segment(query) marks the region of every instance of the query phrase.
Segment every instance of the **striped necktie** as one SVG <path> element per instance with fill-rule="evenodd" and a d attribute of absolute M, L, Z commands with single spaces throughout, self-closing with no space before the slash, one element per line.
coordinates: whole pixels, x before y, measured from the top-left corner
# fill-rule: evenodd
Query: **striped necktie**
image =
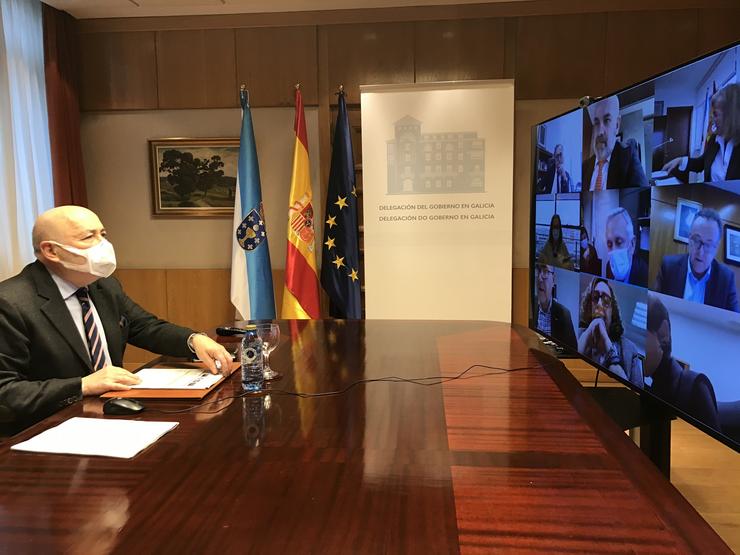
<path fill-rule="evenodd" d="M 594 191 L 600 191 L 604 189 L 603 184 L 603 168 L 607 160 L 599 160 L 597 164 L 598 164 L 598 171 L 597 176 L 594 187 Z"/>
<path fill-rule="evenodd" d="M 78 289 L 75 293 L 79 301 L 82 308 L 84 328 L 90 353 L 93 371 L 97 371 L 104 367 L 106 362 L 101 337 L 93 315 L 92 307 L 88 293 L 87 287 Z"/>

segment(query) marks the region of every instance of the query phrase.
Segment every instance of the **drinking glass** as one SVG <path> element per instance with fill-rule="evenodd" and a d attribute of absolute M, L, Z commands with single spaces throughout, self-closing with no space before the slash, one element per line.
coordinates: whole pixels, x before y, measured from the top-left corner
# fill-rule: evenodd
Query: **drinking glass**
<path fill-rule="evenodd" d="M 276 348 L 279 343 L 280 337 L 280 328 L 278 324 L 274 323 L 259 323 L 257 326 L 257 332 L 263 343 L 264 363 L 264 377 L 265 381 L 274 380 L 279 378 L 283 375 L 273 370 L 270 365 L 269 360 L 270 353 Z"/>

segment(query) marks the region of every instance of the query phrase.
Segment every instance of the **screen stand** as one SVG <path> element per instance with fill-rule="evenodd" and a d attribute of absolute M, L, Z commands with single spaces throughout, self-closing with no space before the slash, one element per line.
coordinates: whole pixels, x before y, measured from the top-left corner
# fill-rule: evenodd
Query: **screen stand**
<path fill-rule="evenodd" d="M 670 411 L 660 404 L 647 396 L 640 396 L 642 413 L 645 417 L 639 429 L 640 433 L 639 444 L 641 449 L 653 462 L 665 476 L 670 481 L 671 435 L 671 421 L 674 417 Z"/>
<path fill-rule="evenodd" d="M 645 396 L 639 395 L 624 387 L 587 387 L 587 389 L 602 408 L 623 430 L 630 430 L 630 437 L 636 440 L 644 453 L 669 480 L 670 478 L 671 422 L 673 414 L 659 403 Z"/>

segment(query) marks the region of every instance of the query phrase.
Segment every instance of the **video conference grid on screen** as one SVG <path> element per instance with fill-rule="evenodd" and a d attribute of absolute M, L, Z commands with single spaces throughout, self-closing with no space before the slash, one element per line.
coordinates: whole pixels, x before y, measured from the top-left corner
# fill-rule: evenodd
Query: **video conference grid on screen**
<path fill-rule="evenodd" d="M 533 177 L 535 196 L 532 327 L 566 345 L 623 380 L 658 397 L 718 433 L 736 449 L 740 450 L 740 309 L 737 292 L 740 261 L 740 46 L 736 45 L 537 126 Z"/>

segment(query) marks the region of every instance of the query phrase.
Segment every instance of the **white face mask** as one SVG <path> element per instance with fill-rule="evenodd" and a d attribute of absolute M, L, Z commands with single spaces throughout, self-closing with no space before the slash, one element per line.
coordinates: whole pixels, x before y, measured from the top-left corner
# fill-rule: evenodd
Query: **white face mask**
<path fill-rule="evenodd" d="M 631 267 L 631 259 L 629 255 L 629 248 L 624 248 L 622 249 L 614 249 L 609 253 L 610 259 L 610 266 L 616 280 L 623 281 L 627 278 Z"/>
<path fill-rule="evenodd" d="M 74 263 L 60 259 L 60 263 L 66 268 L 71 270 L 88 273 L 100 277 L 108 277 L 116 270 L 116 260 L 113 245 L 104 238 L 98 244 L 86 249 L 82 249 L 66 245 L 53 241 L 48 241 L 69 252 L 84 258 L 86 262 L 78 263 Z"/>

